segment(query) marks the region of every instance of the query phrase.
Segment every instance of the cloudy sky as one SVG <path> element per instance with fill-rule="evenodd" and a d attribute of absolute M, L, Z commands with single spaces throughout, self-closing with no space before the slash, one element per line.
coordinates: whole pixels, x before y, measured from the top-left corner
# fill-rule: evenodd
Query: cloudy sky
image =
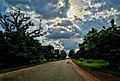
<path fill-rule="evenodd" d="M 43 20 L 42 25 L 44 28 L 48 33 L 44 36 L 38 38 L 42 44 L 47 45 L 45 44 L 50 44 L 58 48 L 69 50 L 70 49 L 76 49 L 78 48 L 78 44 L 83 42 L 83 36 L 93 27 L 98 29 L 99 31 L 102 27 L 103 26 L 109 26 L 109 24 L 110 20 L 114 18 L 119 26 L 120 24 L 120 0 L 0 0 L 0 10 L 2 13 L 7 12 L 14 8 L 20 8 L 25 12 L 30 14 L 33 20 L 37 22 L 39 20 L 36 18 L 40 18 Z M 31 28 L 31 30 L 33 29 L 35 28 Z"/>

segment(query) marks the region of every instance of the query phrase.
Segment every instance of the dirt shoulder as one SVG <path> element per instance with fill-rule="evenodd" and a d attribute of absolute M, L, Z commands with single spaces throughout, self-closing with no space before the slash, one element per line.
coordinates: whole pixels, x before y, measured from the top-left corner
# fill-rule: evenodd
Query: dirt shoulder
<path fill-rule="evenodd" d="M 102 71 L 97 71 L 89 70 L 83 67 L 78 64 L 75 63 L 76 66 L 80 68 L 81 69 L 79 69 L 81 73 L 81 71 L 85 72 L 86 75 L 89 75 L 93 77 L 97 77 L 99 80 L 100 81 L 120 81 L 120 78 L 115 76 L 108 73 L 100 72 Z M 94 81 L 92 80 L 87 79 L 89 80 L 87 80 L 86 78 L 86 81 Z M 89 77 L 87 76 L 83 78 Z M 82 72 L 81 75 L 83 74 Z M 98 80 L 93 80 L 96 81 Z M 73 63 L 74 63 L 74 62 L 73 61 Z"/>
<path fill-rule="evenodd" d="M 71 60 L 69 61 L 71 62 L 73 66 L 80 75 L 87 81 L 102 81 L 100 80 L 94 76 L 92 75 L 87 71 L 83 69 L 77 65 Z"/>

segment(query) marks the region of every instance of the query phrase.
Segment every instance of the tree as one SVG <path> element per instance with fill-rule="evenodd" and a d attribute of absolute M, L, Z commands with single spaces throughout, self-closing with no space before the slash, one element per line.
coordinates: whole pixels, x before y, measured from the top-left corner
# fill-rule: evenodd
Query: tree
<path fill-rule="evenodd" d="M 120 59 L 119 48 L 120 50 L 120 26 L 116 26 L 115 23 L 114 19 L 112 19 L 110 23 L 110 27 L 106 28 L 107 27 L 103 26 L 103 29 L 98 32 L 96 29 L 92 28 L 92 30 L 87 33 L 84 38 L 84 42 L 78 46 L 80 47 L 80 48 L 78 52 L 81 56 L 81 54 L 85 57 L 83 58 L 97 59 L 95 58 L 99 59 L 103 59 L 109 61 L 110 66 L 115 65 L 113 66 L 118 65 L 120 65 L 117 63 L 120 63 L 120 61 L 117 59 Z"/>
<path fill-rule="evenodd" d="M 61 57 L 60 50 L 58 49 L 57 48 L 54 52 L 54 56 L 56 59 L 60 59 Z"/>
<path fill-rule="evenodd" d="M 69 56 L 70 58 L 74 58 L 75 52 L 74 48 L 73 50 L 72 48 L 69 52 Z"/>
<path fill-rule="evenodd" d="M 4 15 L 0 13 L 0 23 L 1 27 L 5 30 L 4 32 L 0 31 L 0 69 L 2 68 L 6 68 L 18 66 L 25 65 L 27 64 L 39 62 L 40 58 L 41 59 L 43 51 L 42 52 L 42 47 L 38 40 L 35 40 L 34 37 L 37 37 L 42 35 L 46 33 L 43 33 L 42 30 L 41 21 L 40 19 L 40 24 L 38 28 L 38 29 L 31 31 L 33 32 L 29 32 L 28 33 L 27 28 L 28 30 L 31 25 L 33 28 L 34 23 L 31 21 L 30 16 L 27 15 L 23 13 L 19 10 L 16 10 L 12 13 L 8 13 Z M 49 50 L 48 47 L 47 49 Z"/>
<path fill-rule="evenodd" d="M 21 12 L 19 8 L 18 10 L 15 10 L 11 13 L 3 15 L 0 13 L 0 23 L 3 29 L 5 29 L 6 32 L 13 32 L 11 31 L 23 32 L 21 33 L 28 35 L 26 36 L 35 37 L 43 36 L 43 35 L 47 33 L 45 32 L 43 32 L 43 27 L 41 25 L 42 20 L 40 18 L 40 23 L 38 29 L 32 31 L 30 32 L 26 30 L 30 28 L 30 26 L 34 26 L 34 24 L 31 19 L 29 15 L 26 14 Z"/>
<path fill-rule="evenodd" d="M 46 46 L 43 46 L 42 50 L 43 50 L 44 55 L 44 59 L 49 60 L 53 60 L 54 56 L 54 47 L 50 45 Z"/>
<path fill-rule="evenodd" d="M 66 58 L 67 54 L 65 50 L 61 50 L 61 58 L 64 59 Z"/>

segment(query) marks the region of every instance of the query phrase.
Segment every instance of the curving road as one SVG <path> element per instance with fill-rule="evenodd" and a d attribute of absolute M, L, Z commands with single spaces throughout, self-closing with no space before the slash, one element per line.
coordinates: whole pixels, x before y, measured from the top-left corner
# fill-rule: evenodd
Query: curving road
<path fill-rule="evenodd" d="M 1 74 L 0 77 L 0 81 L 85 81 L 81 75 L 74 69 L 72 63 L 68 62 L 68 60 L 64 60 L 60 61 L 52 62 L 36 66 L 28 68 L 15 71 L 6 73 L 5 74 Z"/>

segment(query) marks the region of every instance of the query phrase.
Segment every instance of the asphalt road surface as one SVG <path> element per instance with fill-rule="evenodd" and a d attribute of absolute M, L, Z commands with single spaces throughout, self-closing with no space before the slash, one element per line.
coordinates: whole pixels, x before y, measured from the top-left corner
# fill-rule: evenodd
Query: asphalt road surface
<path fill-rule="evenodd" d="M 1 74 L 0 77 L 0 81 L 85 81 L 83 77 L 75 70 L 72 64 L 72 63 L 69 62 L 69 60 L 64 60 L 60 61 L 52 62 L 36 66 L 28 68 L 15 71 L 6 73 L 5 74 Z"/>

